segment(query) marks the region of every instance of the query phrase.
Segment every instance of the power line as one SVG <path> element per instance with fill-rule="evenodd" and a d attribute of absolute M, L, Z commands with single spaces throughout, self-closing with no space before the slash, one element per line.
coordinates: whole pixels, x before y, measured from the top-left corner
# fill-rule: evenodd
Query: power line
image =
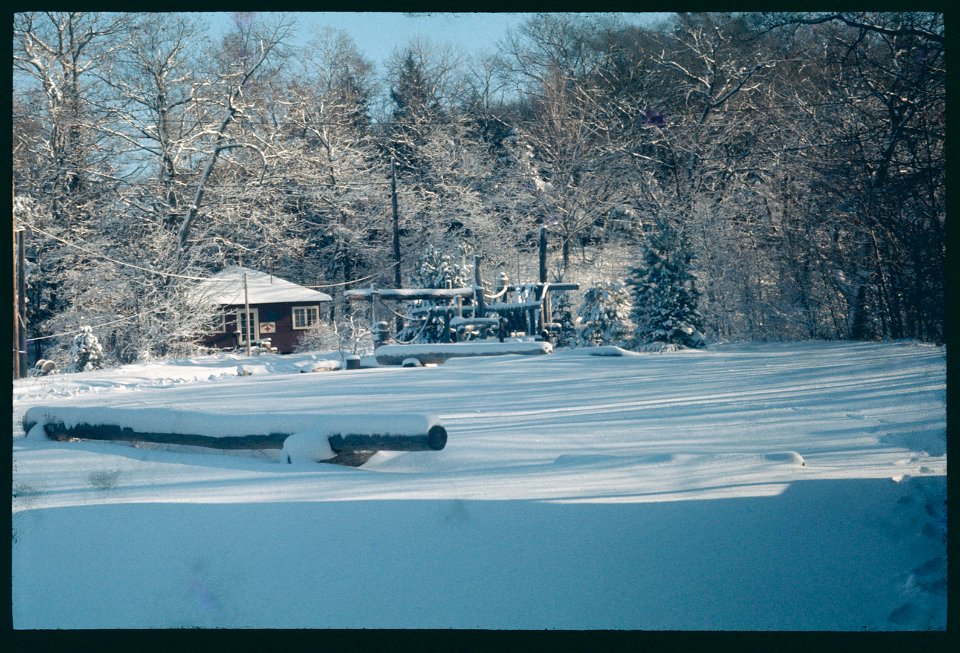
<path fill-rule="evenodd" d="M 90 328 L 95 329 L 135 319 L 153 311 L 151 309 L 138 314 L 91 326 L 93 327 Z M 65 336 L 76 335 L 82 332 L 82 329 L 45 336 L 40 336 L 32 338 L 28 338 L 26 342 L 33 342 L 43 340 L 56 338 Z"/>
<path fill-rule="evenodd" d="M 200 281 L 206 280 L 204 278 L 159 271 L 112 258 L 101 253 L 96 252 L 66 240 L 28 223 L 21 220 L 22 224 L 35 231 L 68 246 L 90 255 L 96 259 L 103 260 L 122 266 L 131 268 L 150 273 L 155 275 L 189 280 Z"/>
<path fill-rule="evenodd" d="M 128 267 L 160 276 L 196 281 L 234 283 L 236 280 L 220 279 L 212 279 L 208 277 L 200 277 L 160 271 L 112 258 L 69 241 L 21 220 L 21 224 L 37 232 L 84 253 L 97 259 L 107 261 L 121 266 Z M 354 280 L 328 284 L 307 286 L 302 286 L 308 288 L 319 288 L 343 286 L 362 282 L 373 278 L 394 267 L 397 263 L 394 263 L 366 277 Z"/>
<path fill-rule="evenodd" d="M 99 260 L 104 260 L 119 265 L 147 272 L 155 275 L 195 281 L 235 283 L 235 280 L 225 279 L 213 279 L 209 277 L 201 277 L 165 272 L 118 260 L 76 244 L 21 220 L 21 224 L 37 232 L 53 239 L 63 244 L 78 250 Z M 358 279 L 319 285 L 302 285 L 306 288 L 332 288 L 361 283 L 374 278 L 394 268 L 398 264 L 395 262 L 367 276 Z"/>
<path fill-rule="evenodd" d="M 387 272 L 399 264 L 399 262 L 395 262 L 365 277 L 359 279 L 327 284 L 313 285 L 304 285 L 303 287 L 311 289 L 322 288 L 332 288 L 345 286 L 364 282 L 377 277 Z"/>

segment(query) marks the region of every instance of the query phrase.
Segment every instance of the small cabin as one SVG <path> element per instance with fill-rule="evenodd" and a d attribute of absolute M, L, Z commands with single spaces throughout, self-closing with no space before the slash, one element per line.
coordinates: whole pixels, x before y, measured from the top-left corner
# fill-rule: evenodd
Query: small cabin
<path fill-rule="evenodd" d="M 324 293 L 289 282 L 274 275 L 238 266 L 232 266 L 198 283 L 196 291 L 203 300 L 219 306 L 219 318 L 215 331 L 202 335 L 200 343 L 211 348 L 232 349 L 245 346 L 247 341 L 247 313 L 244 307 L 249 306 L 249 320 L 252 326 L 251 339 L 254 343 L 268 338 L 279 354 L 292 353 L 302 334 L 318 324 L 332 297 Z"/>

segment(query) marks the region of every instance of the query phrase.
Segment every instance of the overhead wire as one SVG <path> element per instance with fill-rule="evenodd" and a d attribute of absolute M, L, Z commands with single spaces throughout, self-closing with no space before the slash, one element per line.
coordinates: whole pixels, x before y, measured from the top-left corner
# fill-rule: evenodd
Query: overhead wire
<path fill-rule="evenodd" d="M 228 283 L 235 283 L 237 280 L 227 279 L 212 279 L 208 277 L 202 277 L 166 272 L 122 261 L 92 250 L 57 236 L 20 219 L 20 223 L 37 232 L 99 260 L 104 260 L 121 266 L 128 267 L 149 273 L 154 275 L 196 281 Z M 327 284 L 309 285 L 303 285 L 302 287 L 313 289 L 318 288 L 331 288 L 345 286 L 363 282 L 374 278 L 389 271 L 399 263 L 395 262 L 365 277 L 358 279 Z"/>
<path fill-rule="evenodd" d="M 208 277 L 201 277 L 161 271 L 119 260 L 69 241 L 23 220 L 18 220 L 19 223 L 30 229 L 98 260 L 103 260 L 120 266 L 132 268 L 158 276 L 183 279 L 191 281 L 219 283 L 236 283 L 236 279 L 212 279 Z M 372 274 L 358 279 L 328 284 L 302 286 L 309 289 L 342 287 L 365 282 L 387 272 L 399 263 L 395 262 Z M 152 311 L 148 310 L 134 315 L 123 317 L 94 325 L 90 328 L 97 329 L 136 319 Z M 26 342 L 32 342 L 76 335 L 83 332 L 79 329 L 49 335 L 27 338 Z"/>
<path fill-rule="evenodd" d="M 91 326 L 92 329 L 97 329 L 103 327 L 112 325 L 138 318 L 153 311 L 148 310 L 140 313 Z M 40 336 L 32 338 L 27 338 L 26 342 L 31 342 L 61 337 L 66 336 L 77 335 L 82 332 L 82 328 L 77 330 L 44 336 Z"/>
<path fill-rule="evenodd" d="M 189 280 L 200 281 L 206 280 L 205 278 L 160 271 L 155 269 L 149 268 L 112 258 L 106 255 L 86 248 L 64 239 L 33 225 L 28 222 L 21 220 L 20 223 L 37 232 L 55 240 L 65 245 L 92 256 L 97 259 L 107 261 L 122 266 L 131 268 L 150 273 L 155 275 Z"/>

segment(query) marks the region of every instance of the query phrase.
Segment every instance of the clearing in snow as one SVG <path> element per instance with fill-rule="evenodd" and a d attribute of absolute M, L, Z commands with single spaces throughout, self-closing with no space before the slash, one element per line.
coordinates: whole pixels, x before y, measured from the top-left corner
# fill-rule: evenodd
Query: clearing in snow
<path fill-rule="evenodd" d="M 896 342 L 732 345 L 657 354 L 592 356 L 588 350 L 560 350 L 548 355 L 454 358 L 437 367 L 387 367 L 303 374 L 322 355 L 200 358 L 14 381 L 12 614 L 16 629 L 161 628 L 420 628 L 715 630 L 940 630 L 946 627 L 946 481 L 945 350 L 938 346 Z M 379 452 L 358 468 L 316 464 L 315 437 L 290 442 L 291 463 L 257 451 L 225 451 L 170 445 L 51 441 L 38 429 L 23 433 L 23 414 L 34 405 L 90 412 L 128 411 L 167 427 L 177 412 L 241 416 L 209 420 L 204 432 L 229 436 L 238 426 L 281 426 L 294 415 L 420 414 L 435 416 L 450 434 L 441 451 Z"/>

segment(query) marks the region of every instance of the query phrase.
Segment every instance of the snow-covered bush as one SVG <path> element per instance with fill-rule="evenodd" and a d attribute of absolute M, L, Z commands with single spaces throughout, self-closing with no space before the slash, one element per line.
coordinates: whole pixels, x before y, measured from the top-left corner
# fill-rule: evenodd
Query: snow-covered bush
<path fill-rule="evenodd" d="M 700 330 L 701 317 L 698 309 L 699 293 L 691 270 L 694 257 L 685 235 L 665 219 L 661 219 L 646 241 L 643 253 L 643 263 L 631 270 L 626 281 L 632 291 L 633 304 L 631 317 L 635 325 L 632 341 L 634 348 L 647 348 L 653 343 L 691 347 L 702 347 L 706 345 Z"/>
<path fill-rule="evenodd" d="M 79 334 L 75 335 L 70 352 L 73 362 L 74 370 L 79 372 L 103 368 L 103 350 L 96 335 L 94 335 L 90 326 L 82 326 Z"/>
<path fill-rule="evenodd" d="M 583 298 L 577 314 L 578 333 L 576 342 L 580 346 L 609 345 L 621 345 L 629 337 L 631 329 L 630 318 L 630 298 L 626 288 L 622 283 L 614 281 L 602 281 L 583 292 Z"/>
<path fill-rule="evenodd" d="M 295 348 L 296 352 L 324 351 L 323 352 L 335 351 L 339 352 L 342 358 L 348 354 L 359 354 L 373 351 L 372 334 L 371 329 L 363 323 L 363 319 L 355 315 L 351 315 L 331 322 L 321 321 L 310 329 L 302 333 Z"/>
<path fill-rule="evenodd" d="M 300 333 L 298 341 L 294 348 L 296 352 L 337 351 L 341 348 L 340 338 L 335 325 L 322 321 L 315 324 L 308 329 Z"/>

